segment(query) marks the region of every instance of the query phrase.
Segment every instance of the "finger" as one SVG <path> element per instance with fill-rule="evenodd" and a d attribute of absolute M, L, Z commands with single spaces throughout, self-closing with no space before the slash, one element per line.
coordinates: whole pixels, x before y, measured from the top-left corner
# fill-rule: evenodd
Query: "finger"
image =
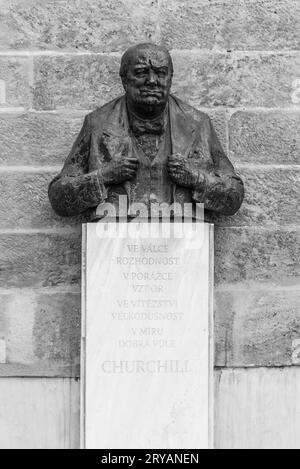
<path fill-rule="evenodd" d="M 171 164 L 178 164 L 179 162 L 179 160 L 175 159 L 172 159 L 168 160 L 168 163 Z"/>
<path fill-rule="evenodd" d="M 124 173 L 131 177 L 135 176 L 136 175 L 136 171 L 132 170 L 129 170 L 129 169 Z"/>
<path fill-rule="evenodd" d="M 138 166 L 139 165 L 137 165 L 133 163 L 126 163 L 125 165 L 125 169 L 131 169 L 136 170 Z"/>
<path fill-rule="evenodd" d="M 139 165 L 136 165 L 132 163 L 130 163 L 132 164 L 128 163 L 124 165 L 124 168 L 127 169 L 137 170 L 138 166 Z"/>
<path fill-rule="evenodd" d="M 170 178 L 174 181 L 176 182 L 177 180 L 177 178 L 172 174 L 170 174 Z"/>
<path fill-rule="evenodd" d="M 122 149 L 121 150 L 121 155 L 124 156 L 128 153 L 129 149 L 129 142 L 126 141 L 123 145 Z"/>
<path fill-rule="evenodd" d="M 172 171 L 177 171 L 178 169 L 178 167 L 173 165 L 168 165 L 168 169 Z"/>
<path fill-rule="evenodd" d="M 177 172 L 171 170 L 170 172 L 169 170 L 169 174 L 174 177 L 177 175 Z"/>
<path fill-rule="evenodd" d="M 169 160 L 176 161 L 182 160 L 183 159 L 182 156 L 175 154 L 171 155 L 170 154 Z"/>
<path fill-rule="evenodd" d="M 133 157 L 128 157 L 124 158 L 124 160 L 129 162 L 136 163 L 137 163 L 138 165 L 139 161 L 137 158 Z"/>

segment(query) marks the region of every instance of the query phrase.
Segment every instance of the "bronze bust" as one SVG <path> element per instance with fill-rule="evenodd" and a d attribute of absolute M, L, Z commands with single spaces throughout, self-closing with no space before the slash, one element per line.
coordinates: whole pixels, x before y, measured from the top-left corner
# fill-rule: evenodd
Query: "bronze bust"
<path fill-rule="evenodd" d="M 141 201 L 149 206 L 152 202 L 165 203 L 203 203 L 206 211 L 212 211 L 231 216 L 240 208 L 244 195 L 243 181 L 236 174 L 232 165 L 222 149 L 209 117 L 205 114 L 185 103 L 170 93 L 173 71 L 172 58 L 165 48 L 149 43 L 130 47 L 124 54 L 121 61 L 120 74 L 125 94 L 115 99 L 87 115 L 82 128 L 75 142 L 60 174 L 49 185 L 49 197 L 53 208 L 60 216 L 72 216 L 90 209 L 95 210 L 99 204 L 110 201 L 118 211 L 120 196 L 127 196 L 128 205 Z"/>

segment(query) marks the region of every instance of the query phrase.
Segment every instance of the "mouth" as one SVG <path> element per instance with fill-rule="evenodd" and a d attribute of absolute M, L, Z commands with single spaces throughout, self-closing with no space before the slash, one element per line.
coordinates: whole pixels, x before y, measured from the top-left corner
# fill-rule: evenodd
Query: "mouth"
<path fill-rule="evenodd" d="M 145 89 L 147 90 L 141 90 L 141 95 L 146 96 L 161 97 L 163 93 L 162 94 L 161 90 L 149 89 Z"/>

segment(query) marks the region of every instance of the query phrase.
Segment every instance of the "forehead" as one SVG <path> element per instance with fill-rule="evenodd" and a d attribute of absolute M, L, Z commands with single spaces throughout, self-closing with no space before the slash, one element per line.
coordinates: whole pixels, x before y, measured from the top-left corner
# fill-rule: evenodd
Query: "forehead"
<path fill-rule="evenodd" d="M 169 58 L 167 53 L 163 50 L 156 48 L 143 48 L 132 51 L 130 62 L 131 66 L 140 65 L 147 65 L 151 62 L 152 65 L 156 67 L 167 66 L 169 65 Z"/>

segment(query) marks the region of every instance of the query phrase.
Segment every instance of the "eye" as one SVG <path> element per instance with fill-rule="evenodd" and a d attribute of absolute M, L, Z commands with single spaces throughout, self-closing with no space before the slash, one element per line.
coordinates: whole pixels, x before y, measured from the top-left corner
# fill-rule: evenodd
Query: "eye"
<path fill-rule="evenodd" d="M 135 71 L 135 75 L 137 76 L 141 76 L 145 74 L 146 72 L 146 70 L 144 69 L 138 69 L 136 70 Z"/>
<path fill-rule="evenodd" d="M 157 69 L 156 72 L 157 76 L 162 77 L 166 77 L 168 72 L 167 69 L 163 68 L 164 69 Z"/>

